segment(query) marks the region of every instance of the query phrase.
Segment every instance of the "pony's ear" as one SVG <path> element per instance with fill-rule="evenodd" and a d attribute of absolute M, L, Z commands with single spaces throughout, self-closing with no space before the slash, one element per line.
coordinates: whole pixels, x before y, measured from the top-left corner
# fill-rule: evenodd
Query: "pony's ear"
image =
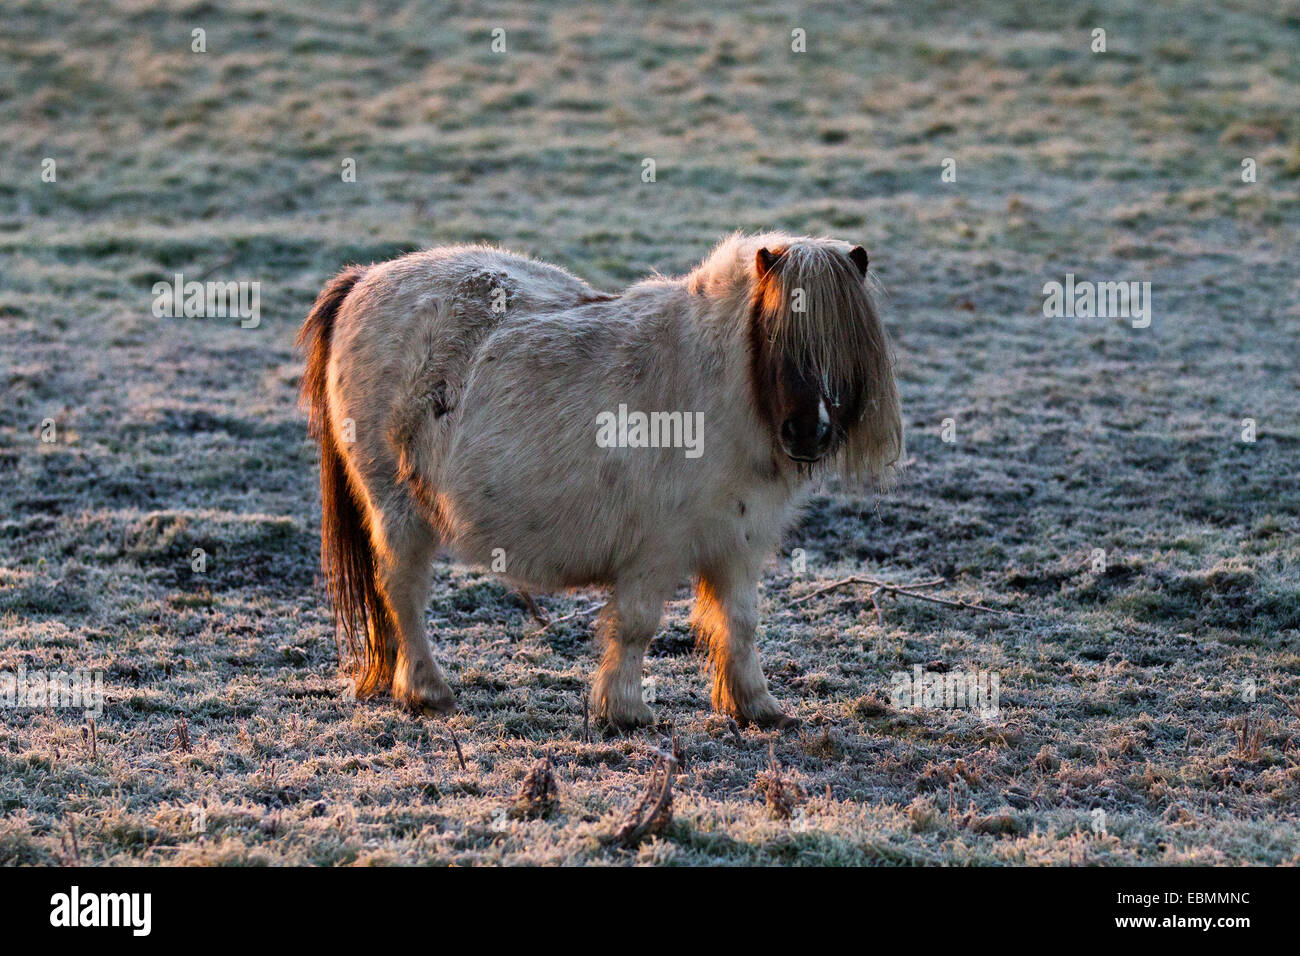
<path fill-rule="evenodd" d="M 759 280 L 765 277 L 770 270 L 780 254 L 763 247 L 758 250 L 755 261 L 756 275 Z"/>
<path fill-rule="evenodd" d="M 868 269 L 869 261 L 868 255 L 865 249 L 861 246 L 855 246 L 849 254 L 849 257 L 858 269 L 861 275 L 865 276 Z"/>

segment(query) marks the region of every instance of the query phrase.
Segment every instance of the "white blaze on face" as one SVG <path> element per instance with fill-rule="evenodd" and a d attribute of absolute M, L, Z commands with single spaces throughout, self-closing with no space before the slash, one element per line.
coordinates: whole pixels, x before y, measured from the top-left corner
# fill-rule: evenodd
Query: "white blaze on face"
<path fill-rule="evenodd" d="M 819 432 L 823 428 L 829 425 L 830 418 L 825 396 L 819 400 Z"/>

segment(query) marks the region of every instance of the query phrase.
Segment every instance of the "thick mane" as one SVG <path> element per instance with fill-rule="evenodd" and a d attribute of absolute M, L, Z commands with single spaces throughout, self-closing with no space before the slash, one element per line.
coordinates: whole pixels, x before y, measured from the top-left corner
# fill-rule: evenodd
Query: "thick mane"
<path fill-rule="evenodd" d="M 691 292 L 716 298 L 726 311 L 759 323 L 762 336 L 771 354 L 788 357 L 811 381 L 819 380 L 825 398 L 843 412 L 843 446 L 828 464 L 851 483 L 866 477 L 883 486 L 892 480 L 903 451 L 900 403 L 894 375 L 892 350 L 867 282 L 849 257 L 850 244 L 838 240 L 768 233 L 753 236 L 735 235 L 725 238 L 687 279 Z M 778 256 L 766 274 L 760 277 L 754 263 L 760 249 L 766 249 Z"/>

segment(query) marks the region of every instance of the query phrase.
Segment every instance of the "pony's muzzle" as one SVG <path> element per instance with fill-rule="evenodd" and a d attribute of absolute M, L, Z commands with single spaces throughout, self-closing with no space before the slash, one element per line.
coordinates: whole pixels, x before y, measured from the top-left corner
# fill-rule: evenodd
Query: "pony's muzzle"
<path fill-rule="evenodd" d="M 785 454 L 793 460 L 806 463 L 818 461 L 827 454 L 832 444 L 833 432 L 829 418 L 824 412 L 814 423 L 795 418 L 787 418 L 782 424 L 780 430 L 780 444 Z"/>

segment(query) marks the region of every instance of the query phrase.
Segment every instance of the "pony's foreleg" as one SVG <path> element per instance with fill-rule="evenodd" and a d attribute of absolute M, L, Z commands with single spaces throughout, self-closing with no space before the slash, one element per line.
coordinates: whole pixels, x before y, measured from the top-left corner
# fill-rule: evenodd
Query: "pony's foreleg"
<path fill-rule="evenodd" d="M 788 716 L 770 692 L 760 663 L 755 641 L 755 635 L 758 619 L 756 582 L 719 576 L 700 576 L 696 601 L 692 615 L 692 624 L 701 643 L 705 644 L 713 679 L 712 702 L 715 709 L 730 715 L 741 722 L 765 726 L 789 726 L 798 722 Z"/>
<path fill-rule="evenodd" d="M 653 714 L 642 693 L 642 671 L 645 652 L 654 636 L 662 616 L 665 597 L 660 594 L 651 594 L 642 589 L 616 586 L 613 596 L 602 612 L 600 626 L 604 656 L 591 688 L 590 705 L 595 716 L 622 730 L 651 723 Z"/>
<path fill-rule="evenodd" d="M 382 548 L 377 548 L 378 584 L 395 628 L 396 657 L 393 674 L 392 695 L 395 700 L 417 711 L 445 714 L 455 710 L 455 698 L 442 670 L 433 658 L 425 630 L 424 618 L 432 576 L 432 562 L 438 539 L 435 531 L 408 506 L 404 503 L 372 515 L 372 523 L 380 533 L 374 536 L 382 541 Z"/>

